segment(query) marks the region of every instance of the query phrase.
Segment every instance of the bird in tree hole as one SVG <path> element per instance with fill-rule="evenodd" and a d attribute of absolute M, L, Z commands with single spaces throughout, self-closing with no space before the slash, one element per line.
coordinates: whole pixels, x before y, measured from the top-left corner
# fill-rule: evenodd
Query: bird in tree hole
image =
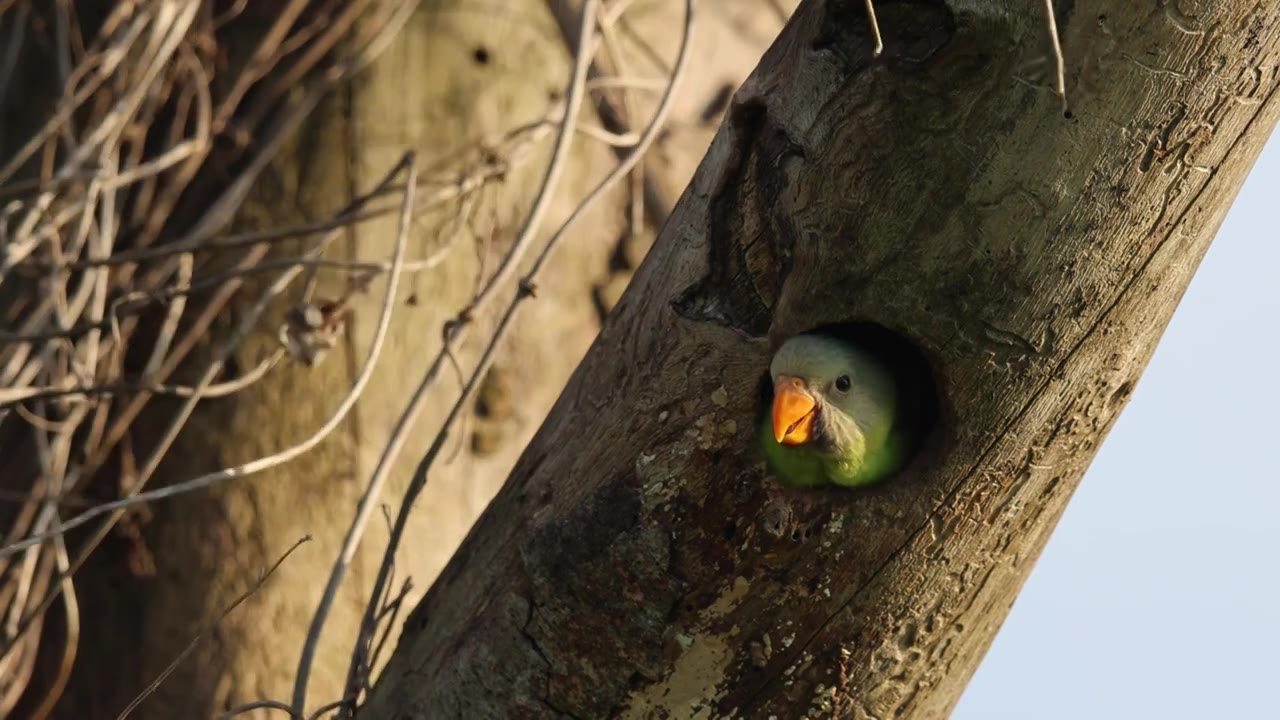
<path fill-rule="evenodd" d="M 912 379 L 872 350 L 849 339 L 821 333 L 795 335 L 782 344 L 771 360 L 770 373 L 771 398 L 766 400 L 759 429 L 765 457 L 774 473 L 789 485 L 811 487 L 832 484 L 851 488 L 880 482 L 904 467 L 920 440 L 919 388 L 908 386 Z"/>

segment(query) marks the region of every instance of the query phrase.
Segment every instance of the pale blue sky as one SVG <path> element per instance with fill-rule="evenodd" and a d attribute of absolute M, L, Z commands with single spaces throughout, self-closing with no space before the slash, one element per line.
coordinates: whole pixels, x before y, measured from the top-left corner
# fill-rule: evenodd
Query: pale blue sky
<path fill-rule="evenodd" d="M 1280 717 L 1274 687 L 1280 680 L 1280 471 L 1275 463 L 1280 450 L 1280 236 L 1280 137 L 1275 137 L 1259 159 L 1192 282 L 1130 402 L 1100 450 L 994 644 L 954 713 L 953 720 L 1161 720 Z"/>

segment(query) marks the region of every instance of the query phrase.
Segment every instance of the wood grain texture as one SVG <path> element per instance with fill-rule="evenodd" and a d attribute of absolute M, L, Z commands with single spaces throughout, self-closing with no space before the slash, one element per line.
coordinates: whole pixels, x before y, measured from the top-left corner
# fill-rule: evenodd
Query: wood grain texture
<path fill-rule="evenodd" d="M 1194 17 L 1167 3 L 1059 2 L 1073 111 L 1067 118 L 1050 89 L 1026 81 L 1001 25 L 954 17 L 940 2 L 876 2 L 887 53 L 872 60 L 859 1 L 806 1 L 746 84 L 653 250 L 508 481 L 406 625 L 399 646 L 362 712 L 368 718 L 571 717 L 680 718 L 946 718 L 990 642 L 1093 455 L 1123 407 L 1223 216 L 1280 114 L 1280 9 L 1269 3 L 1235 0 L 1202 4 Z M 822 323 L 871 320 L 904 334 L 928 354 L 942 392 L 942 422 L 912 466 L 889 484 L 862 492 L 789 490 L 767 476 L 754 443 L 755 389 L 779 340 Z"/>

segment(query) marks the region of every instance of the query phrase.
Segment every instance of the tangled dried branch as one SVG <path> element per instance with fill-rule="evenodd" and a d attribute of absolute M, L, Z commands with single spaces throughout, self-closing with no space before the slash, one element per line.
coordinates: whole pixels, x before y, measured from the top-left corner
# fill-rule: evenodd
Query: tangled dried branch
<path fill-rule="evenodd" d="M 368 685 L 370 671 L 409 589 L 392 592 L 394 557 L 407 514 L 453 422 L 482 376 L 519 303 L 533 295 L 538 273 L 565 230 L 608 188 L 633 171 L 661 128 L 687 57 L 692 24 L 691 1 L 681 51 L 669 78 L 659 82 L 630 78 L 615 57 L 612 77 L 591 66 L 597 45 L 609 46 L 611 27 L 628 3 L 614 3 L 596 18 L 596 0 L 584 2 L 574 74 L 564 97 L 539 120 L 487 140 L 437 171 L 420 171 L 409 153 L 383 179 L 324 222 L 234 234 L 227 229 L 257 177 L 326 93 L 370 63 L 404 24 L 418 0 L 287 0 L 280 2 L 157 0 L 119 4 L 101 17 L 89 17 L 77 3 L 0 0 L 0 108 L 11 102 L 20 64 L 53 60 L 57 87 L 22 88 L 45 94 L 44 123 L 31 128 L 0 127 L 0 519 L 0 716 L 8 716 L 23 697 L 38 690 L 37 717 L 50 713 L 67 682 L 79 639 L 75 573 L 130 509 L 284 463 L 323 441 L 356 402 L 376 365 L 401 274 L 435 268 L 451 247 L 447 241 L 430 257 L 407 257 L 406 240 L 413 217 L 443 207 L 464 215 L 480 192 L 527 158 L 534 144 L 557 132 L 556 148 L 531 212 L 498 267 L 481 279 L 479 292 L 445 328 L 445 345 L 409 399 L 360 505 L 325 594 L 334 593 L 429 388 L 478 311 L 514 282 L 518 289 L 404 499 L 352 659 L 346 697 L 313 712 L 348 712 Z M 346 330 L 354 297 L 382 276 L 386 281 L 375 337 L 355 382 L 332 416 L 305 440 L 272 455 L 158 489 L 146 487 L 199 402 L 240 392 L 274 373 L 320 362 Z M 536 249 L 541 221 L 575 131 L 617 147 L 619 163 L 551 237 Z M 615 89 L 664 92 L 656 110 L 641 131 L 597 128 L 577 121 L 584 94 Z M 322 256 L 333 240 L 356 225 L 391 215 L 401 218 L 394 257 L 372 262 L 337 261 Z M 28 688 L 49 610 L 62 600 L 60 674 L 45 688 Z M 153 398 L 162 396 L 181 400 L 161 434 L 136 458 L 129 427 Z M 222 311 L 232 303 L 250 306 L 204 364 L 191 369 L 196 346 Z M 247 372 L 228 372 L 226 361 L 253 333 L 274 336 L 279 344 Z M 316 615 L 292 706 L 268 700 L 254 705 L 302 716 L 311 648 L 326 619 L 323 605 Z M 338 298 L 314 297 L 314 274 L 345 273 L 349 290 Z M 197 378 L 190 386 L 172 380 L 180 366 Z M 533 268 L 517 279 L 521 259 L 533 249 Z M 293 258 L 273 251 L 284 243 L 301 248 Z M 268 314 L 285 318 L 277 328 L 261 327 Z"/>
<path fill-rule="evenodd" d="M 388 265 L 324 266 L 318 253 L 337 229 L 396 211 L 394 200 L 407 191 L 389 184 L 359 199 L 324 225 L 237 236 L 222 235 L 257 176 L 325 93 L 370 63 L 406 21 L 417 0 L 295 0 L 269 4 L 167 0 L 114 4 L 106 12 L 89 3 L 0 2 L 0 107 L 39 101 L 44 121 L 36 127 L 0 127 L 0 481 L 8 501 L 0 509 L 5 530 L 0 564 L 0 716 L 7 716 L 27 691 L 47 611 L 60 597 L 65 611 L 63 659 L 58 677 L 31 706 L 46 715 L 65 685 L 76 649 L 78 616 L 73 576 L 125 510 L 118 502 L 85 511 L 108 518 L 73 546 L 63 511 L 104 490 L 94 486 L 107 466 L 128 481 L 125 495 L 137 498 L 198 401 L 239 392 L 281 366 L 281 359 L 316 360 L 316 353 L 287 342 L 250 372 L 231 378 L 216 360 L 199 372 L 202 381 L 191 388 L 167 382 L 218 314 L 245 287 L 247 274 L 274 273 L 270 301 L 305 269 L 349 272 L 361 288 Z M 165 435 L 140 462 L 133 455 L 128 426 L 157 394 L 185 399 Z M 422 205 L 452 202 L 503 170 L 491 158 L 463 183 L 426 178 L 420 192 Z M 265 261 L 270 244 L 283 238 L 312 242 L 302 258 Z M 36 64 L 51 69 L 44 73 L 19 72 Z M 404 268 L 432 264 L 411 258 Z M 259 328 L 246 321 L 241 336 Z"/>

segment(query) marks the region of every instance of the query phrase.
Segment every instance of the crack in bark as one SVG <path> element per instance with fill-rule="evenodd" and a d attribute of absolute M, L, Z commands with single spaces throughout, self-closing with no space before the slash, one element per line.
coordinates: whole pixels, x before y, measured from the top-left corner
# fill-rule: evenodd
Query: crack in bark
<path fill-rule="evenodd" d="M 568 710 L 557 706 L 552 702 L 552 694 L 551 685 L 553 678 L 553 666 L 552 662 L 543 649 L 535 636 L 530 632 L 529 628 L 535 618 L 537 610 L 537 604 L 533 597 L 529 596 L 525 598 L 529 608 L 528 615 L 520 630 L 522 636 L 537 655 L 547 665 L 547 670 L 544 694 L 537 700 L 542 704 L 562 717 L 567 717 L 573 720 L 585 720 L 579 716 Z"/>
<path fill-rule="evenodd" d="M 721 182 L 709 201 L 708 270 L 704 277 L 677 295 L 670 304 L 675 312 L 686 319 L 715 323 L 757 338 L 765 336 L 772 321 L 773 309 L 789 271 L 798 233 L 788 212 L 777 206 L 789 188 L 782 166 L 793 158 L 803 159 L 805 152 L 782 131 L 768 122 L 768 108 L 761 98 L 752 98 L 731 107 L 727 130 L 734 139 L 734 147 Z"/>
<path fill-rule="evenodd" d="M 674 550 L 670 531 L 642 523 L 643 509 L 636 490 L 622 479 L 581 500 L 569 517 L 549 520 L 531 539 L 522 552 L 530 588 L 530 611 L 520 631 L 550 669 L 544 694 L 549 705 L 572 717 L 603 717 L 627 701 L 630 676 L 637 673 L 648 679 L 663 673 L 666 635 L 676 601 L 686 593 L 686 583 L 671 572 Z M 618 577 L 620 571 L 627 590 L 614 597 L 602 597 L 595 589 Z M 580 531 L 564 533 L 571 527 Z"/>

